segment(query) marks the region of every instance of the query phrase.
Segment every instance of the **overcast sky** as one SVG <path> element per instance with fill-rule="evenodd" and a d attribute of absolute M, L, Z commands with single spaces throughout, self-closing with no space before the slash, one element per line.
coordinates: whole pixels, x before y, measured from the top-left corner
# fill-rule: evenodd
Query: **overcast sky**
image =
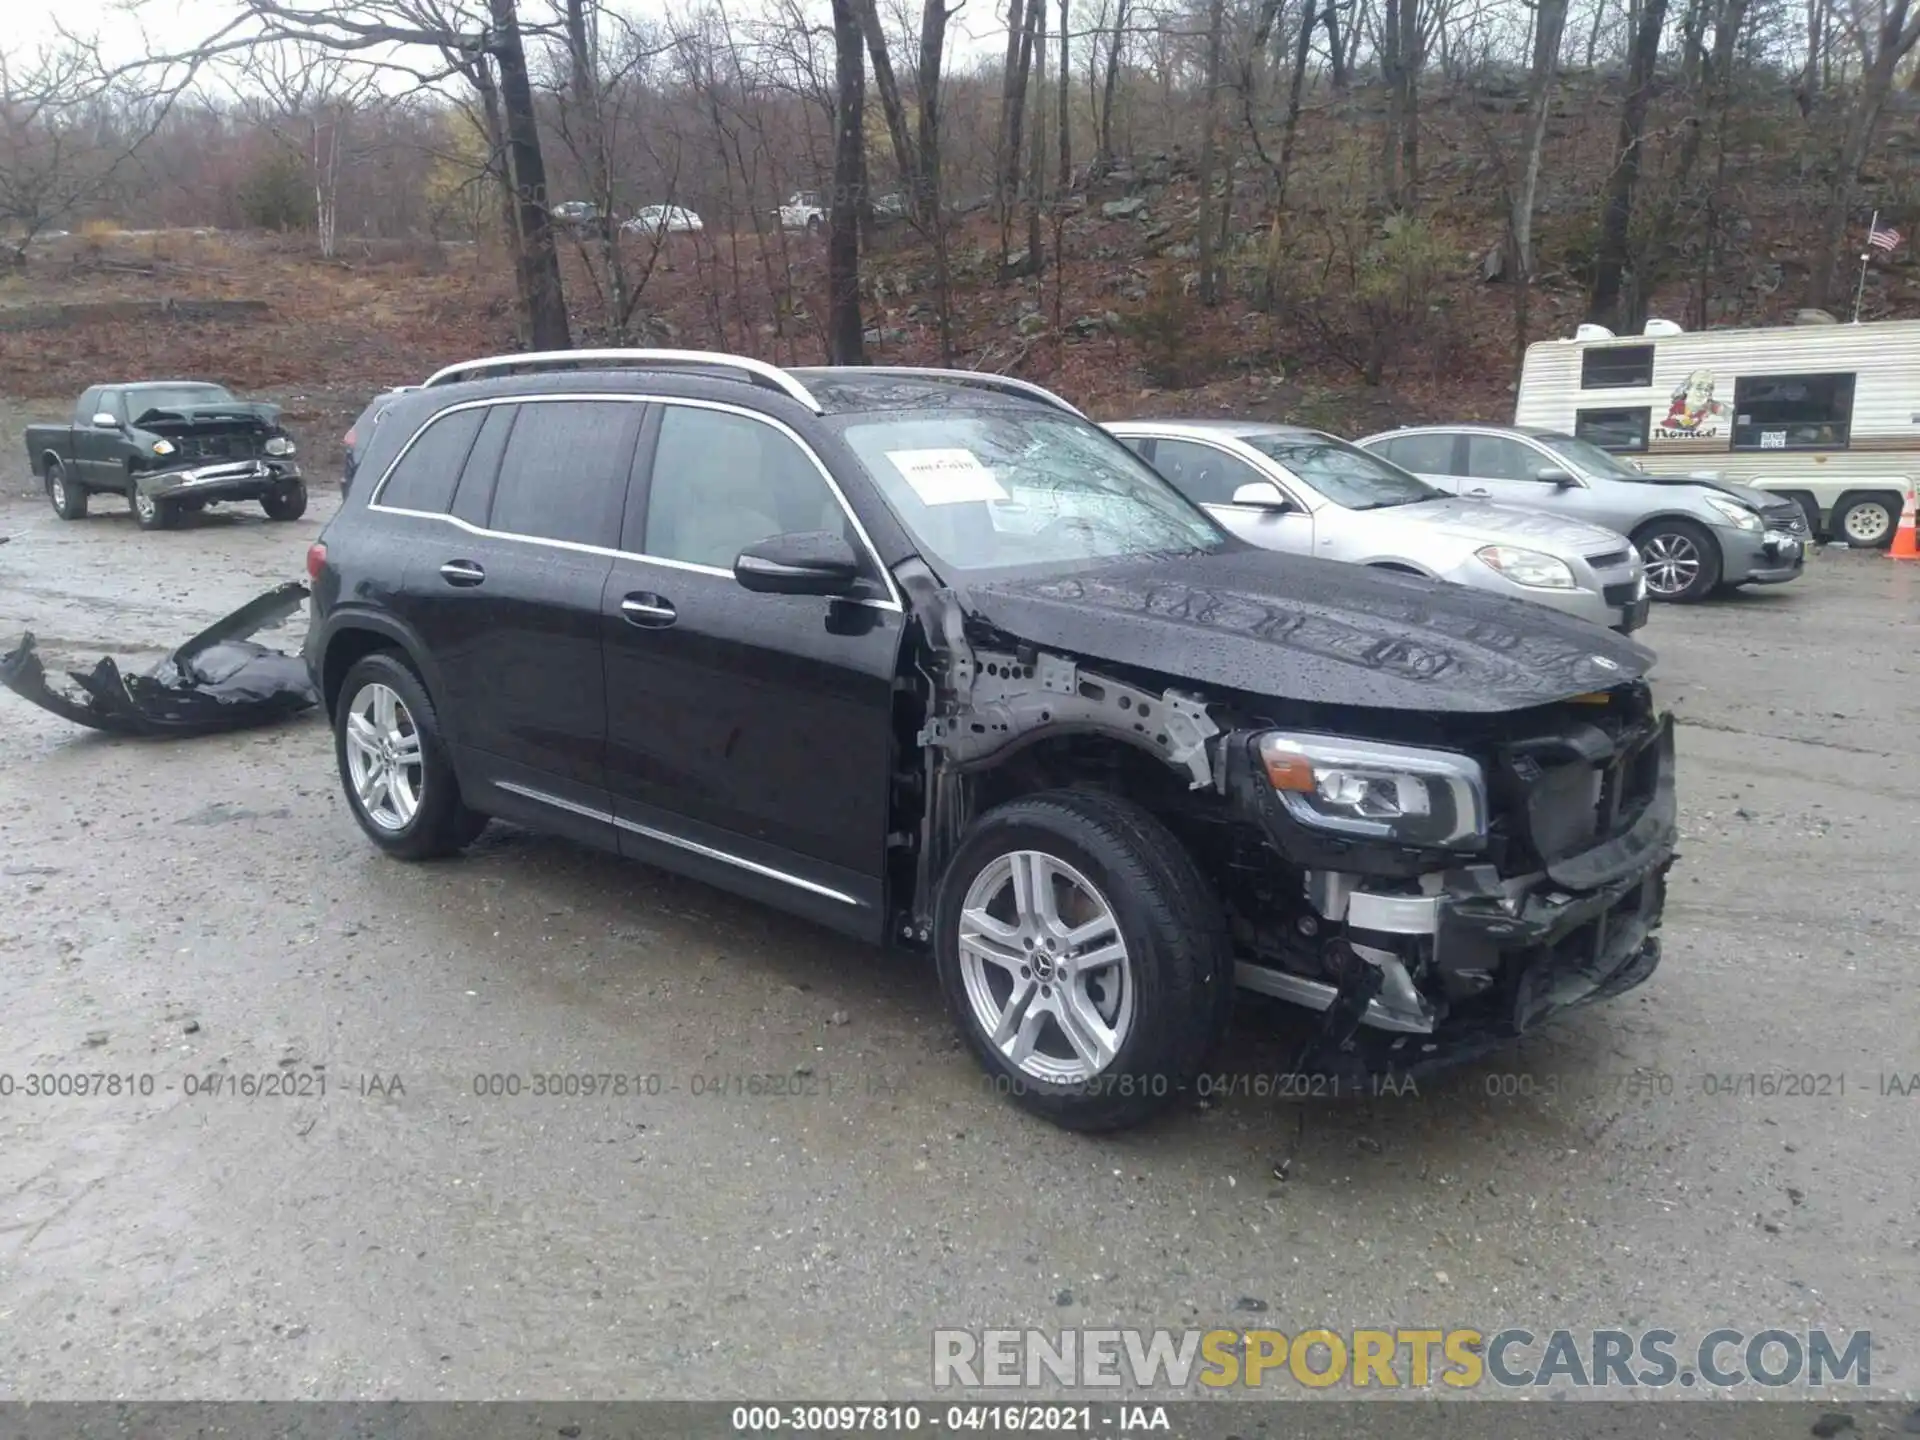
<path fill-rule="evenodd" d="M 5 17 L 0 46 L 8 56 L 27 56 L 38 47 L 56 43 L 62 25 L 71 33 L 100 36 L 108 59 L 120 64 L 156 50 L 173 51 L 216 30 L 238 10 L 232 0 L 141 0 L 130 10 L 128 0 L 0 0 Z M 967 0 L 950 25 L 950 47 L 956 56 L 968 56 L 1004 43 L 1003 0 Z M 684 0 L 611 0 L 611 6 L 639 16 L 663 16 L 673 9 L 686 9 Z M 735 14 L 752 6 L 753 0 L 732 0 L 728 8 Z M 523 13 L 529 13 L 538 0 L 523 0 Z"/>

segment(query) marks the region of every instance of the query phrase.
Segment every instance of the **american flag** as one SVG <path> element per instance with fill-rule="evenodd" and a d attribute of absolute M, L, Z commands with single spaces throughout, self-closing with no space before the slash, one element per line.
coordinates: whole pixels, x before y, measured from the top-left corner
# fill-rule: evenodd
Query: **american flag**
<path fill-rule="evenodd" d="M 1901 242 L 1902 237 L 1898 231 L 1890 227 L 1881 227 L 1876 224 L 1870 229 L 1868 244 L 1872 247 L 1889 253 L 1896 249 Z"/>

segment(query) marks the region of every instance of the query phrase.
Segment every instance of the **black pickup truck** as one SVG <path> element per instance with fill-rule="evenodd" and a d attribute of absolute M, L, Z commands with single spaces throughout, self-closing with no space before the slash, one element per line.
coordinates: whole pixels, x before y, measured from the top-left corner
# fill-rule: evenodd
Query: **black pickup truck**
<path fill-rule="evenodd" d="M 91 493 L 124 494 L 141 529 L 170 528 L 182 514 L 216 502 L 258 501 L 269 519 L 291 521 L 304 514 L 308 496 L 295 460 L 296 444 L 279 423 L 279 407 L 268 403 L 240 401 L 222 386 L 204 382 L 166 381 L 93 386 L 80 396 L 70 425 L 33 425 L 26 428 L 25 441 L 31 466 L 42 479 L 53 508 L 64 520 L 84 517 Z"/>

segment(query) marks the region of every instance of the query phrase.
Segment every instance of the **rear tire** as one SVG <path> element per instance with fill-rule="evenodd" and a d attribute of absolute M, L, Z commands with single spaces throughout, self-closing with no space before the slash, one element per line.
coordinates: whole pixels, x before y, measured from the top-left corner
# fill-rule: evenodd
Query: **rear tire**
<path fill-rule="evenodd" d="M 1705 526 L 1681 517 L 1653 521 L 1632 536 L 1645 562 L 1648 590 L 1655 600 L 1673 603 L 1696 603 L 1712 593 L 1721 581 L 1723 559 L 1719 546 Z"/>
<path fill-rule="evenodd" d="M 454 855 L 476 838 L 489 821 L 465 805 L 432 702 L 415 671 L 399 655 L 382 651 L 363 657 L 346 672 L 333 719 L 337 764 L 350 809 L 363 830 L 386 853 L 410 862 Z"/>
<path fill-rule="evenodd" d="M 85 517 L 88 509 L 88 493 L 67 475 L 61 462 L 51 458 L 46 464 L 44 481 L 50 503 L 56 514 L 64 520 L 77 520 Z"/>
<path fill-rule="evenodd" d="M 304 481 L 294 480 L 283 484 L 261 498 L 262 510 L 271 521 L 288 522 L 299 519 L 306 510 L 308 498 Z"/>
<path fill-rule="evenodd" d="M 136 524 L 141 530 L 154 531 L 172 529 L 178 520 L 179 512 L 174 502 L 149 496 L 139 489 L 137 482 L 129 482 L 132 486 L 128 493 L 129 506 Z"/>
<path fill-rule="evenodd" d="M 935 904 L 935 958 L 941 984 L 961 1034 L 999 1091 L 1024 1108 L 1070 1130 L 1107 1131 L 1137 1124 L 1185 1095 L 1222 1034 L 1232 1007 L 1233 963 L 1222 909 L 1186 848 L 1151 814 L 1130 802 L 1098 792 L 1055 790 L 1006 803 L 977 820 L 948 864 Z"/>
<path fill-rule="evenodd" d="M 1876 494 L 1846 496 L 1835 508 L 1831 532 L 1834 539 L 1843 541 L 1853 549 L 1884 549 L 1891 544 L 1899 519 L 1900 501 Z"/>

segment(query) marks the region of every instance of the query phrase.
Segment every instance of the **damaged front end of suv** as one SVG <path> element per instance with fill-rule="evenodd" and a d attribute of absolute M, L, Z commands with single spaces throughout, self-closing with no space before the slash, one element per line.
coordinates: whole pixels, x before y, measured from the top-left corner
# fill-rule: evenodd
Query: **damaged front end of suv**
<path fill-rule="evenodd" d="M 1644 675 L 1651 653 L 1596 628 L 1466 600 L 1424 582 L 1357 578 L 1341 594 L 1312 593 L 1313 579 L 1338 572 L 1307 561 L 1298 594 L 1275 595 L 1275 566 L 1251 557 L 1131 566 L 1062 581 L 947 589 L 925 575 L 903 575 L 924 628 L 924 714 L 919 716 L 913 895 L 927 898 L 973 817 L 1005 795 L 1060 785 L 1116 789 L 1142 802 L 1195 857 L 1225 915 L 1237 985 L 1319 1013 L 1300 1068 L 1353 1076 L 1415 1073 L 1480 1053 L 1573 1006 L 1618 994 L 1644 981 L 1658 964 L 1666 872 L 1676 856 L 1672 717 L 1658 713 Z M 925 942 L 934 931 L 930 902 L 900 917 L 898 934 Z"/>

